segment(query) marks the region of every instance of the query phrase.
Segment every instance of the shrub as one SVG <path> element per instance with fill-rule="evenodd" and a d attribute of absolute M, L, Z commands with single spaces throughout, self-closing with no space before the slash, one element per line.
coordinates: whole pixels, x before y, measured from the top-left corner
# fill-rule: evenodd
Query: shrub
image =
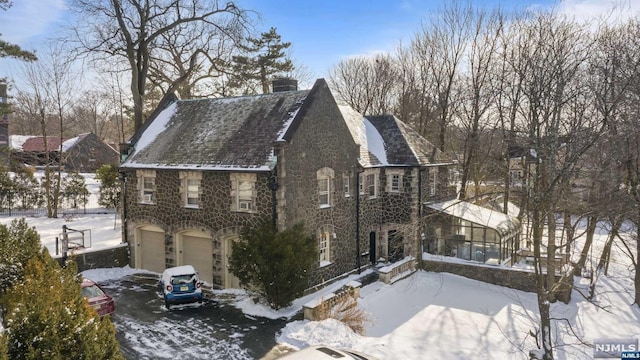
<path fill-rule="evenodd" d="M 62 269 L 55 260 L 50 257 L 47 251 L 43 250 L 39 255 L 32 258 L 26 266 L 24 281 L 15 285 L 7 296 L 7 310 L 3 319 L 6 330 L 8 353 L 10 359 L 123 359 L 115 335 L 115 329 L 108 316 L 101 320 L 96 311 L 90 307 L 81 294 L 80 280 L 73 262 L 66 268 Z"/>
<path fill-rule="evenodd" d="M 317 244 L 313 237 L 305 233 L 303 224 L 299 223 L 288 229 L 279 232 L 268 222 L 264 222 L 256 227 L 246 227 L 242 232 L 239 241 L 233 243 L 230 261 L 230 271 L 238 277 L 241 283 L 254 287 L 272 308 L 277 309 L 289 306 L 294 299 L 300 296 L 307 287 L 311 269 L 317 261 Z"/>
<path fill-rule="evenodd" d="M 339 321 L 347 325 L 357 334 L 364 335 L 365 326 L 369 321 L 368 317 L 365 311 L 357 307 L 357 300 L 351 292 L 342 296 L 337 296 L 333 302 L 331 298 L 329 301 L 324 301 L 316 308 L 315 312 L 316 320 L 320 321 L 331 318 Z"/>
<path fill-rule="evenodd" d="M 102 206 L 110 208 L 116 208 L 119 202 L 121 185 L 119 179 L 119 175 L 117 167 L 114 165 L 102 165 L 96 172 L 96 178 L 100 181 L 99 204 Z"/>
<path fill-rule="evenodd" d="M 79 206 L 83 206 L 87 204 L 88 200 L 89 192 L 86 185 L 84 177 L 78 173 L 74 172 L 69 174 L 63 179 L 62 188 L 62 196 L 71 207 L 75 209 Z"/>
<path fill-rule="evenodd" d="M 42 248 L 39 236 L 34 227 L 29 227 L 24 218 L 13 220 L 9 227 L 0 223 L 0 300 L 5 292 L 12 286 L 23 281 L 24 275 L 24 269 L 29 259 L 37 255 Z"/>

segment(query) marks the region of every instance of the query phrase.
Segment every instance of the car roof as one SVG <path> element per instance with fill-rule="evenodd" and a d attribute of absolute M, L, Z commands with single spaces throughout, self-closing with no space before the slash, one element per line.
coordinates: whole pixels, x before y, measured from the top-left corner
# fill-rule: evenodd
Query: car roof
<path fill-rule="evenodd" d="M 196 272 L 193 266 L 189 265 L 182 265 L 184 266 L 180 266 L 169 268 L 165 270 L 164 269 L 163 275 L 175 276 L 182 275 L 187 275 L 195 274 Z"/>
<path fill-rule="evenodd" d="M 81 286 L 84 287 L 93 286 L 91 285 L 96 285 L 96 283 L 94 281 L 87 278 L 83 278 Z"/>

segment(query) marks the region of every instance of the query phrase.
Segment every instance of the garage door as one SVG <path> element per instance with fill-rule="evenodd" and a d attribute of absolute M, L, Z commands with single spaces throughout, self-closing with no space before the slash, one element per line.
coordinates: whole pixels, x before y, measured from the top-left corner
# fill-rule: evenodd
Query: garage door
<path fill-rule="evenodd" d="M 160 273 L 162 273 L 165 269 L 165 257 L 164 234 L 163 232 L 144 230 L 139 230 L 140 235 L 139 248 L 140 253 L 138 257 L 139 261 L 137 267 Z"/>
<path fill-rule="evenodd" d="M 211 284 L 213 283 L 213 255 L 212 240 L 211 238 L 186 235 L 182 235 L 182 265 L 192 265 L 198 272 L 201 279 Z"/>

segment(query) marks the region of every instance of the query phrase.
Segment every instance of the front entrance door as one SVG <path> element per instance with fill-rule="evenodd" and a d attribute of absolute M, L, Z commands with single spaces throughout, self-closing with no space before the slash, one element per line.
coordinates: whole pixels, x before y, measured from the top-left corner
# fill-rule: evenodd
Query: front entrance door
<path fill-rule="evenodd" d="M 376 233 L 374 232 L 370 232 L 369 237 L 369 252 L 370 262 L 374 264 L 376 263 Z"/>

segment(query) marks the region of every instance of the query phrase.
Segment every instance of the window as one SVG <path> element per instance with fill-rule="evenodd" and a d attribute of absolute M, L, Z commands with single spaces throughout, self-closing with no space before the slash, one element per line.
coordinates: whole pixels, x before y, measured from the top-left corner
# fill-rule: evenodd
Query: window
<path fill-rule="evenodd" d="M 329 190 L 330 188 L 330 179 L 328 178 L 318 179 L 319 198 L 320 206 L 323 207 L 330 206 L 329 200 L 330 196 Z"/>
<path fill-rule="evenodd" d="M 345 198 L 350 196 L 350 179 L 348 175 L 344 175 L 346 176 L 343 176 L 343 188 Z"/>
<path fill-rule="evenodd" d="M 326 167 L 321 169 L 316 172 L 316 176 L 318 185 L 318 190 L 319 208 L 327 208 L 331 206 L 332 196 L 331 197 L 332 187 L 332 181 L 334 177 L 334 171 L 331 169 Z"/>
<path fill-rule="evenodd" d="M 325 266 L 330 264 L 330 233 L 327 231 L 323 231 L 320 233 L 318 246 L 319 254 L 319 258 L 320 266 Z"/>
<path fill-rule="evenodd" d="M 359 193 L 362 195 L 366 194 L 365 193 L 365 178 L 363 175 L 359 175 Z"/>
<path fill-rule="evenodd" d="M 368 175 L 367 176 L 367 182 L 368 194 L 369 198 L 373 198 L 377 197 L 377 178 L 376 174 L 370 174 Z"/>
<path fill-rule="evenodd" d="M 155 204 L 156 189 L 155 182 L 155 171 L 151 170 L 137 170 L 138 184 L 138 188 L 140 196 L 139 200 L 141 204 Z"/>
<path fill-rule="evenodd" d="M 398 193 L 402 191 L 403 185 L 403 173 L 397 170 L 387 170 L 387 184 L 386 186 L 387 192 Z"/>
<path fill-rule="evenodd" d="M 185 205 L 192 207 L 199 207 L 199 196 L 200 180 L 192 179 L 187 179 L 186 194 L 186 201 Z"/>
<path fill-rule="evenodd" d="M 184 206 L 190 208 L 198 208 L 200 203 L 200 193 L 202 173 L 194 171 L 190 171 L 188 172 L 180 172 L 180 176 L 182 189 L 181 193 L 183 194 Z"/>
<path fill-rule="evenodd" d="M 430 169 L 430 179 L 429 194 L 432 196 L 436 195 L 437 191 L 437 171 L 435 168 L 431 168 L 433 169 Z"/>
<path fill-rule="evenodd" d="M 232 199 L 231 210 L 241 212 L 251 212 L 255 211 L 255 196 L 256 192 L 255 188 L 256 178 L 256 174 L 232 173 L 231 175 L 231 195 Z"/>

